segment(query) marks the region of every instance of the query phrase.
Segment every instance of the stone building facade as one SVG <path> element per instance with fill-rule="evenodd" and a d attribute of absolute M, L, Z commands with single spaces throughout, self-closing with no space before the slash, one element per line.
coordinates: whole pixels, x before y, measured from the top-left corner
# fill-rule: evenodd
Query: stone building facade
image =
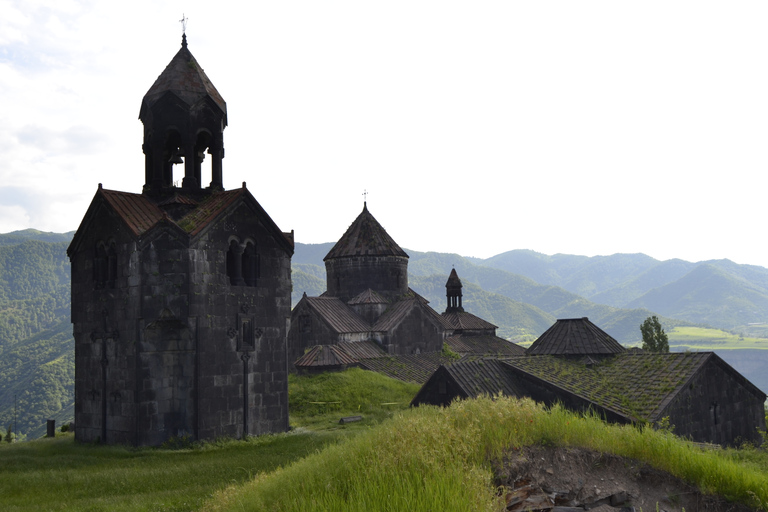
<path fill-rule="evenodd" d="M 290 304 L 293 233 L 283 233 L 244 186 L 226 192 L 222 182 L 223 131 L 227 123 L 226 103 L 190 53 L 184 36 L 181 48 L 144 97 L 139 118 L 144 122 L 145 184 L 141 194 L 107 190 L 100 185 L 68 250 L 72 271 L 72 318 L 75 341 L 75 434 L 77 440 L 156 446 L 177 435 L 207 440 L 221 436 L 240 437 L 288 430 L 288 409 L 286 343 Z M 202 187 L 205 154 L 210 155 L 211 185 Z M 179 188 L 173 180 L 174 164 L 183 164 L 184 175 Z"/>
<path fill-rule="evenodd" d="M 318 297 L 303 296 L 292 311 L 288 345 L 288 357 L 295 369 L 302 372 L 316 372 L 357 366 L 405 380 L 422 382 L 441 363 L 443 349 L 461 357 L 476 357 L 480 355 L 512 355 L 524 353 L 524 348 L 496 336 L 496 326 L 464 310 L 462 303 L 462 284 L 454 268 L 446 284 L 446 296 L 450 307 L 442 314 L 437 313 L 426 300 L 408 287 L 408 256 L 372 215 L 365 204 L 363 210 L 325 257 L 327 291 Z"/>

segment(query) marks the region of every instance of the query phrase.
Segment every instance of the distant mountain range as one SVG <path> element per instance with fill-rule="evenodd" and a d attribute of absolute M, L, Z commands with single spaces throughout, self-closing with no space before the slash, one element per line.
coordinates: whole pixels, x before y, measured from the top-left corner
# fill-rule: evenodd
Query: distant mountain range
<path fill-rule="evenodd" d="M 409 251 L 409 286 L 429 300 L 437 311 L 445 310 L 445 281 L 454 266 L 462 280 L 465 309 L 498 325 L 500 335 L 518 340 L 532 340 L 559 319 L 586 316 L 624 344 L 639 341 L 639 326 L 648 315 L 659 314 L 667 331 L 678 325 L 706 325 L 740 332 L 749 330 L 751 324 L 768 322 L 768 269 L 720 260 L 692 263 L 679 260 L 659 261 L 641 254 L 594 257 L 563 255 L 549 256 L 526 250 L 515 250 L 486 259 L 468 258 L 453 254 Z M 35 438 L 44 433 L 46 419 L 56 418 L 60 424 L 73 418 L 74 344 L 70 319 L 70 270 L 66 250 L 74 232 L 60 234 L 26 230 L 0 235 L 0 430 L 13 423 L 15 397 L 19 431 Z M 319 296 L 326 288 L 323 258 L 334 244 L 297 244 L 293 262 L 293 302 L 297 302 L 303 293 Z"/>
<path fill-rule="evenodd" d="M 455 254 L 407 251 L 410 256 L 409 277 L 411 287 L 430 301 L 439 312 L 445 308 L 445 282 L 451 269 L 455 267 L 464 285 L 464 308 L 498 325 L 502 336 L 538 336 L 558 318 L 569 318 L 586 316 L 623 343 L 634 343 L 640 340 L 639 325 L 651 314 L 659 315 L 668 331 L 679 325 L 701 325 L 748 333 L 751 324 L 768 323 L 768 269 L 721 260 L 693 263 L 677 260 L 659 261 L 642 254 L 621 254 L 592 257 L 557 254 L 550 256 L 527 250 L 510 251 L 487 259 L 468 258 Z M 297 244 L 294 259 L 294 302 L 305 292 L 315 296 L 325 290 L 324 256 L 334 244 Z"/>

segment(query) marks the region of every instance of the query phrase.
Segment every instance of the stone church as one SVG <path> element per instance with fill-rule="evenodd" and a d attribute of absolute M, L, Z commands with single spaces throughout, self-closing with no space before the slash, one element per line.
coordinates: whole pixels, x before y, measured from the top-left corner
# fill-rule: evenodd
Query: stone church
<path fill-rule="evenodd" d="M 282 232 L 243 184 L 241 188 L 224 191 L 222 178 L 223 132 L 228 123 L 226 103 L 189 50 L 185 34 L 180 49 L 144 96 L 139 115 L 144 127 L 145 183 L 141 193 L 106 190 L 100 184 L 68 250 L 72 271 L 72 318 L 75 341 L 75 439 L 137 445 L 158 445 L 174 437 L 189 436 L 193 439 L 212 439 L 220 436 L 241 437 L 288 430 L 286 336 L 291 310 L 291 259 L 294 247 L 293 233 Z M 174 166 L 184 169 L 179 187 L 174 177 Z M 204 167 L 210 167 L 210 184 L 203 174 Z"/>
<path fill-rule="evenodd" d="M 356 366 L 380 372 L 401 379 L 419 381 L 433 372 L 445 358 L 441 355 L 444 346 L 460 356 L 495 355 L 510 356 L 525 353 L 521 347 L 496 336 L 496 326 L 465 311 L 462 305 L 462 284 L 454 268 L 446 284 L 447 310 L 442 314 L 435 311 L 426 300 L 408 286 L 408 256 L 379 223 L 364 204 L 362 211 L 325 257 L 327 291 L 318 297 L 303 296 L 293 309 L 288 341 L 288 359 L 298 371 L 324 371 Z M 398 374 L 398 368 L 406 372 Z"/>

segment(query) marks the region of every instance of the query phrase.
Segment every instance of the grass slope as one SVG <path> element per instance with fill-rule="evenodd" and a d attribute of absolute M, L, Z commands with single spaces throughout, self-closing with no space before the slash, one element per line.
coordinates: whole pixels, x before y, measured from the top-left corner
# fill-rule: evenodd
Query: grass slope
<path fill-rule="evenodd" d="M 627 426 L 609 425 L 594 417 L 582 417 L 557 407 L 548 411 L 530 401 L 496 397 L 457 402 L 448 408 L 424 407 L 399 414 L 396 418 L 341 444 L 331 446 L 292 465 L 257 477 L 246 484 L 233 486 L 217 494 L 206 506 L 217 511 L 249 510 L 292 511 L 469 511 L 497 511 L 503 509 L 493 485 L 492 463 L 501 459 L 507 451 L 531 444 L 577 446 L 641 460 L 695 484 L 705 491 L 756 507 L 768 503 L 768 476 L 762 471 L 761 458 L 745 462 L 729 452 L 703 451 L 663 431 Z"/>
<path fill-rule="evenodd" d="M 340 373 L 290 378 L 291 424 L 318 425 L 313 432 L 302 426 L 289 433 L 238 441 L 228 440 L 196 444 L 180 449 L 140 449 L 75 443 L 71 435 L 19 444 L 0 443 L 0 493 L 3 511 L 63 510 L 116 511 L 266 510 L 273 511 L 465 511 L 501 510 L 491 466 L 509 451 L 532 444 L 578 446 L 643 460 L 712 492 L 757 508 L 768 504 L 768 456 L 756 449 L 701 451 L 665 432 L 626 426 L 610 426 L 593 417 L 583 417 L 558 408 L 547 410 L 529 401 L 503 398 L 463 401 L 446 408 L 405 409 L 403 402 L 411 397 L 415 387 L 357 369 Z M 376 420 L 353 428 L 331 422 L 340 415 L 357 411 Z M 314 415 L 323 402 L 337 408 Z M 398 410 L 392 416 L 392 402 Z"/>

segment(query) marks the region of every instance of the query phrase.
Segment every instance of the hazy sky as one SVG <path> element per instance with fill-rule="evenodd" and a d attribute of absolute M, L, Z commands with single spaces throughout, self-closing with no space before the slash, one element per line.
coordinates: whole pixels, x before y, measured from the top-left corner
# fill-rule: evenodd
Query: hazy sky
<path fill-rule="evenodd" d="M 225 188 L 238 188 L 243 181 L 280 227 L 304 243 L 335 242 L 359 213 L 367 189 L 369 209 L 400 245 L 411 250 L 450 252 L 483 258 L 512 249 L 590 255 L 642 252 L 659 259 L 681 258 L 692 261 L 720 258 L 768 267 L 766 232 L 768 173 L 768 2 L 584 1 L 256 1 L 250 2 L 150 1 L 117 2 L 64 0 L 0 1 L 0 233 L 29 228 L 60 232 L 76 229 L 100 182 L 108 189 L 140 192 L 144 179 L 141 122 L 137 119 L 142 97 L 180 47 L 182 14 L 186 14 L 189 48 L 227 102 L 229 125 L 224 133 L 226 153 L 223 170 Z"/>

